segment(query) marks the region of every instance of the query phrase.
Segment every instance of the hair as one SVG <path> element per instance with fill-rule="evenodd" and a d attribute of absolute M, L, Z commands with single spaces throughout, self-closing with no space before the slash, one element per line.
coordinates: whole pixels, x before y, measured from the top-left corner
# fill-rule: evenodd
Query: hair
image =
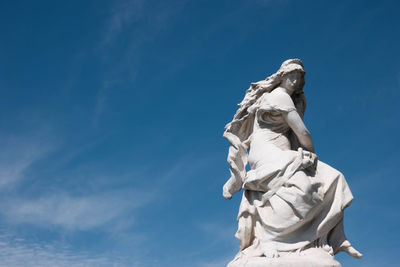
<path fill-rule="evenodd" d="M 300 59 L 289 59 L 283 62 L 279 70 L 274 74 L 268 77 L 264 80 L 252 83 L 249 89 L 247 90 L 244 98 L 240 104 L 238 109 L 234 116 L 232 121 L 225 126 L 225 131 L 223 136 L 230 142 L 230 146 L 227 160 L 230 165 L 230 169 L 231 177 L 228 182 L 232 188 L 230 194 L 240 190 L 245 177 L 246 177 L 246 167 L 248 160 L 248 140 L 253 130 L 254 119 L 256 110 L 255 105 L 256 101 L 265 93 L 268 93 L 279 87 L 285 76 L 290 73 L 295 71 L 299 71 L 305 75 L 305 72 L 303 64 Z M 304 79 L 303 82 L 292 96 L 294 103 L 302 102 L 305 109 L 305 98 L 303 93 Z"/>

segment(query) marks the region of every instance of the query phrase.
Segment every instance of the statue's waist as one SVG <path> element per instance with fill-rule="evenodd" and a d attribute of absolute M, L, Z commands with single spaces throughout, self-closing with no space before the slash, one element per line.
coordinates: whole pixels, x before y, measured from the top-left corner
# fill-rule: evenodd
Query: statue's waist
<path fill-rule="evenodd" d="M 282 132 L 282 133 L 269 130 L 260 130 L 252 134 L 251 142 L 250 147 L 251 145 L 251 149 L 257 149 L 255 150 L 261 149 L 266 150 L 273 149 L 269 146 L 273 145 L 282 150 L 290 150 L 290 142 L 287 136 L 287 132 Z"/>

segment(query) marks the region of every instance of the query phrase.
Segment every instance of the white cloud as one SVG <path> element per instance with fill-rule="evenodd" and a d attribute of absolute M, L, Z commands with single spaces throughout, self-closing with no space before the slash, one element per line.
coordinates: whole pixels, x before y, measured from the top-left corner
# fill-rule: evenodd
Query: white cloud
<path fill-rule="evenodd" d="M 173 19 L 185 6 L 187 0 L 181 0 L 176 3 L 165 2 L 161 1 L 131 0 L 117 0 L 112 3 L 109 16 L 104 23 L 103 30 L 98 40 L 98 44 L 96 48 L 97 52 L 102 59 L 105 66 L 113 66 L 101 76 L 101 84 L 96 96 L 96 103 L 93 112 L 93 124 L 95 127 L 101 124 L 101 118 L 107 111 L 109 96 L 111 90 L 115 91 L 125 87 L 134 87 L 134 82 L 141 68 L 142 62 L 147 61 L 144 51 L 146 46 L 153 42 L 164 32 L 171 28 L 173 24 Z M 114 45 L 124 43 L 124 45 L 115 47 Z"/>
<path fill-rule="evenodd" d="M 154 175 L 150 169 L 146 171 L 132 174 L 128 169 L 123 176 L 114 173 L 92 172 L 85 169 L 80 169 L 76 172 L 83 176 L 85 182 L 81 181 L 79 185 L 72 182 L 71 186 L 63 189 L 62 184 L 46 185 L 42 183 L 36 183 L 34 193 L 28 197 L 21 194 L 29 187 L 32 193 L 29 177 L 30 173 L 26 174 L 29 167 L 46 155 L 53 147 L 35 139 L 30 140 L 19 137 L 12 141 L 8 140 L 3 147 L 8 157 L 2 155 L 0 162 L 0 174 L 8 174 L 3 176 L 3 181 L 0 185 L 12 184 L 16 186 L 12 193 L 3 194 L 0 199 L 0 214 L 4 219 L 3 224 L 13 225 L 28 224 L 44 229 L 59 228 L 59 230 L 76 231 L 87 231 L 98 228 L 106 232 L 110 231 L 123 232 L 133 224 L 136 210 L 158 198 L 166 197 L 165 193 L 170 187 L 170 181 L 177 178 L 182 171 L 187 170 L 188 158 L 180 159 L 167 170 L 143 192 L 138 189 L 124 188 L 119 183 L 125 184 L 126 179 L 133 180 L 141 178 L 141 180 Z M 69 175 L 75 175 L 74 171 L 66 176 L 61 173 L 57 173 L 57 168 L 50 172 L 62 176 L 64 180 L 73 181 Z M 76 152 L 67 156 L 67 161 L 76 156 Z M 48 136 L 45 140 L 52 139 Z M 110 187 L 115 188 L 110 191 Z M 111 223 L 113 227 L 108 227 Z"/>
<path fill-rule="evenodd" d="M 237 242 L 234 242 L 234 234 L 236 230 L 236 225 L 226 225 L 226 222 L 218 221 L 206 221 L 208 222 L 203 222 L 196 225 L 205 235 L 210 237 L 210 241 L 208 242 L 206 246 L 200 247 L 191 253 L 187 253 L 189 257 L 194 260 L 193 266 L 204 267 L 222 267 L 227 265 L 233 258 L 238 249 L 238 245 Z M 211 257 L 216 248 L 221 251 L 225 251 L 221 247 L 227 247 L 226 251 L 220 255 L 216 257 Z"/>
<path fill-rule="evenodd" d="M 122 259 L 115 257 L 110 257 L 99 255 L 93 255 L 83 252 L 74 252 L 68 247 L 64 245 L 51 243 L 47 244 L 42 244 L 31 242 L 27 240 L 19 238 L 15 238 L 5 235 L 0 235 L 0 267 L 26 267 L 30 266 L 51 267 L 67 267 L 116 266 L 129 266 L 124 264 Z"/>
<path fill-rule="evenodd" d="M 96 103 L 94 111 L 93 122 L 94 126 L 98 126 L 99 121 L 102 115 L 106 108 L 108 96 L 107 95 L 107 88 L 106 86 L 98 90 L 96 97 Z"/>
<path fill-rule="evenodd" d="M 102 42 L 101 41 L 101 46 L 109 45 L 120 33 L 127 24 L 131 23 L 140 19 L 143 15 L 143 8 L 145 1 L 143 0 L 125 0 L 121 1 L 117 1 L 112 8 L 112 13 L 108 20 Z"/>
<path fill-rule="evenodd" d="M 154 1 L 138 0 L 116 0 L 111 8 L 111 12 L 104 29 L 103 39 L 100 43 L 100 47 L 104 47 L 111 44 L 123 32 L 128 28 L 133 30 L 126 36 L 132 41 L 130 45 L 131 46 L 146 40 L 151 40 L 160 33 L 159 32 L 168 28 L 170 19 L 180 12 L 188 0 L 182 0 L 175 3 L 167 3 Z M 141 21 L 145 21 L 147 26 L 151 29 L 145 34 L 139 35 L 139 31 L 134 29 L 135 23 Z"/>
<path fill-rule="evenodd" d="M 60 227 L 69 230 L 89 230 L 93 228 L 100 227 L 112 222 L 114 224 L 119 225 L 118 220 L 126 219 L 134 209 L 145 204 L 151 200 L 151 195 L 136 194 L 132 192 L 115 191 L 102 194 L 83 196 L 72 196 L 65 193 L 43 196 L 37 199 L 9 199 L 0 206 L 0 213 L 11 223 L 26 223 L 46 228 L 51 227 Z M 134 223 L 131 220 L 130 224 Z"/>
<path fill-rule="evenodd" d="M 45 156 L 55 148 L 55 146 L 47 135 L 43 133 L 39 134 L 31 134 L 33 133 L 22 136 L 0 134 L 0 148 L 1 152 L 0 157 L 0 189 L 9 186 L 14 185 L 19 182 L 24 177 L 24 173 L 37 161 Z"/>

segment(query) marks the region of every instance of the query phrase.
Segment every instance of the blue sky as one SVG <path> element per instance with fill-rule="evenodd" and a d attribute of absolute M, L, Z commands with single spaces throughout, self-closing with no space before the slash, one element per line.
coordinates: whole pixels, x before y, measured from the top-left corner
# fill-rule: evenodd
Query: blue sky
<path fill-rule="evenodd" d="M 222 199 L 222 186 L 229 175 L 226 161 L 228 142 L 222 138 L 223 128 L 230 120 L 250 83 L 263 79 L 277 70 L 284 59 L 297 57 L 303 60 L 307 72 L 305 90 L 308 103 L 305 122 L 312 134 L 319 158 L 344 173 L 355 197 L 345 214 L 345 229 L 349 239 L 365 256 L 360 262 L 345 255 L 336 256 L 344 266 L 397 266 L 400 235 L 397 193 L 399 187 L 400 75 L 399 1 L 302 1 L 286 0 L 210 1 L 99 0 L 95 1 L 0 1 L 0 266 L 179 266 L 212 267 L 225 266 L 238 250 L 238 242 L 234 237 L 240 193 L 229 201 Z"/>

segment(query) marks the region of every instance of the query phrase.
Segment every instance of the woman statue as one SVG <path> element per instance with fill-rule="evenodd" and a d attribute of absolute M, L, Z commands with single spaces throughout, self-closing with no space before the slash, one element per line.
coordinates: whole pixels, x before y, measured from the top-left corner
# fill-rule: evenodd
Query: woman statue
<path fill-rule="evenodd" d="M 331 257 L 340 251 L 344 251 L 356 258 L 361 258 L 362 254 L 353 248 L 345 236 L 343 228 L 343 219 L 344 209 L 350 205 L 353 197 L 344 177 L 340 172 L 319 160 L 314 152 L 314 145 L 310 134 L 303 122 L 303 116 L 305 109 L 305 99 L 303 91 L 305 71 L 302 62 L 298 59 L 285 60 L 277 72 L 264 80 L 251 84 L 232 121 L 226 125 L 224 136 L 230 143 L 228 159 L 230 166 L 231 177 L 223 187 L 223 196 L 229 200 L 234 193 L 244 189 L 238 216 L 238 228 L 236 236 L 240 241 L 240 251 L 235 258 L 228 266 L 244 266 L 243 262 L 256 257 L 266 260 L 291 255 L 305 255 L 306 251 L 323 252 Z M 251 170 L 245 170 L 248 162 Z"/>

